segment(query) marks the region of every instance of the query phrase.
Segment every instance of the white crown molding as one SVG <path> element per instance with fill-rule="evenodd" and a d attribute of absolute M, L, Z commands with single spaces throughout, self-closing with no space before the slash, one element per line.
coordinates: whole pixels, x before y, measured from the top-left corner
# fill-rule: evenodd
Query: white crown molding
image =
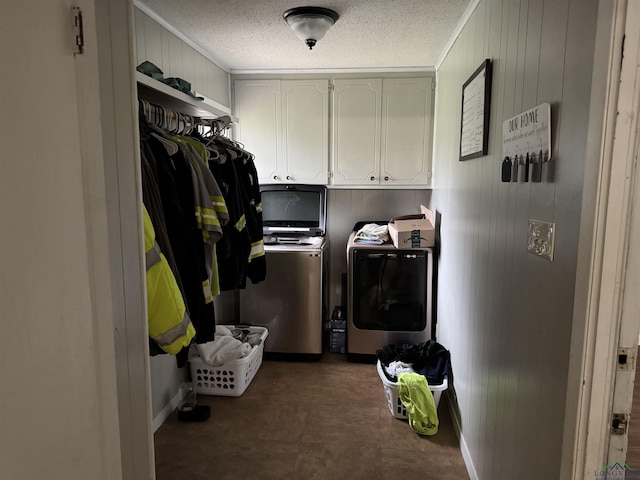
<path fill-rule="evenodd" d="M 437 72 L 455 42 L 466 24 L 469 20 L 472 14 L 480 2 L 480 0 L 472 0 L 472 1 L 467 8 L 463 14 L 455 29 L 452 33 L 448 41 L 445 45 L 436 63 L 435 68 Z"/>
<path fill-rule="evenodd" d="M 430 66 L 416 67 L 360 68 L 328 68 L 324 69 L 320 68 L 292 69 L 232 69 L 228 72 L 233 75 L 256 74 L 319 74 L 358 73 L 391 73 L 396 72 L 400 73 L 419 72 L 435 72 L 437 68 Z"/>
<path fill-rule="evenodd" d="M 179 38 L 210 61 L 226 72 L 227 74 L 230 73 L 229 66 L 214 56 L 177 29 L 142 1 L 140 0 L 134 0 L 134 6 L 146 14 L 163 27 Z"/>

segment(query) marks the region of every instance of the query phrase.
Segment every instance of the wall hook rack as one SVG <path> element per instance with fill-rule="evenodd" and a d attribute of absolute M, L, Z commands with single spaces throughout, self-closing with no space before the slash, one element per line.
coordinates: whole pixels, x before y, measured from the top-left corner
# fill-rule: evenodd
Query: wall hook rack
<path fill-rule="evenodd" d="M 544 103 L 508 119 L 503 122 L 503 150 L 502 181 L 506 183 L 506 160 L 512 163 L 512 182 L 519 182 L 520 166 L 524 167 L 523 181 L 541 182 L 543 164 L 551 161 L 551 130 L 550 103 Z"/>

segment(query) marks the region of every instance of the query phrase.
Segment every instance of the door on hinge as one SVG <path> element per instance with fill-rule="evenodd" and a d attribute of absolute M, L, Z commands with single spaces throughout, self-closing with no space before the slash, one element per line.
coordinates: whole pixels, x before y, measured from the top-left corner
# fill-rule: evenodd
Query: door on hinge
<path fill-rule="evenodd" d="M 640 219 L 640 175 L 636 160 L 634 167 L 631 171 L 630 186 L 630 202 L 628 206 L 626 251 L 622 250 L 621 265 L 624 271 L 620 285 L 620 297 L 618 304 L 620 319 L 619 341 L 616 354 L 612 409 L 610 420 L 610 437 L 607 468 L 626 469 L 626 478 L 640 480 L 640 398 L 634 405 L 634 391 L 636 374 L 640 325 L 640 300 L 638 294 L 640 290 Z M 638 129 L 638 98 L 636 95 L 635 129 L 635 140 L 631 140 L 636 146 L 636 159 L 640 142 L 640 133 Z M 636 78 L 640 81 L 640 55 L 636 63 L 638 74 Z M 629 442 L 633 438 L 633 452 L 629 452 Z M 633 437 L 628 436 L 633 431 Z"/>
<path fill-rule="evenodd" d="M 96 169 L 101 160 L 86 140 L 95 138 L 100 122 L 83 103 L 75 56 L 78 49 L 74 16 L 68 0 L 35 0 L 26 2 L 3 2 L 0 18 L 0 39 L 3 47 L 2 93 L 0 127 L 1 158 L 0 163 L 0 217 L 3 223 L 0 234 L 0 316 L 5 343 L 0 356 L 0 377 L 3 381 L 0 403 L 7 407 L 0 410 L 0 462 L 3 478 L 20 479 L 55 478 L 122 478 L 117 423 L 113 332 L 97 321 L 105 310 L 92 272 L 109 274 L 111 266 L 101 264 L 93 238 L 95 223 L 104 220 L 105 211 L 95 207 L 87 189 L 100 174 Z M 97 84 L 98 72 L 95 68 L 83 79 Z M 97 190 L 90 195 L 101 196 Z"/>
<path fill-rule="evenodd" d="M 616 126 L 616 133 L 613 147 L 609 199 L 616 211 L 609 210 L 608 215 L 613 221 L 606 223 L 619 233 L 616 244 L 609 244 L 616 253 L 615 268 L 609 269 L 614 273 L 610 279 L 616 287 L 611 287 L 611 313 L 614 319 L 619 319 L 619 338 L 614 362 L 615 368 L 609 430 L 608 458 L 600 473 L 607 474 L 609 478 L 621 477 L 624 473 L 627 479 L 640 479 L 640 452 L 636 451 L 632 458 L 627 456 L 630 429 L 636 432 L 633 437 L 640 439 L 640 403 L 634 406 L 633 401 L 640 327 L 640 241 L 640 176 L 637 163 L 640 150 L 640 28 L 636 20 L 640 15 L 640 2 L 629 2 L 627 13 Z M 603 274 L 603 283 L 607 281 Z"/>
<path fill-rule="evenodd" d="M 625 471 L 627 479 L 640 480 L 640 399 L 634 403 L 634 391 L 639 347 L 640 317 L 640 301 L 638 295 L 640 288 L 640 218 L 640 197 L 638 185 L 640 181 L 639 169 L 635 166 L 635 189 L 629 206 L 628 235 L 628 248 L 621 263 L 624 270 L 620 284 L 620 298 L 618 302 L 620 319 L 619 339 L 615 362 L 615 372 L 613 386 L 613 397 L 610 419 L 610 433 L 607 463 L 602 468 L 615 478 L 616 471 Z M 640 141 L 640 133 L 635 140 L 636 146 Z"/>
<path fill-rule="evenodd" d="M 34 0 L 2 2 L 0 20 L 3 68 L 0 78 L 0 142 L 3 151 L 0 160 L 0 322 L 4 343 L 0 350 L 0 403 L 7 408 L 0 409 L 0 477 L 17 480 L 42 478 L 123 479 L 149 479 L 154 476 L 151 462 L 150 403 L 144 395 L 148 380 L 144 360 L 148 335 L 144 329 L 143 265 L 142 239 L 137 189 L 129 188 L 133 204 L 117 194 L 129 183 L 139 181 L 136 175 L 133 95 L 133 64 L 130 60 L 132 2 L 125 0 Z M 133 234 L 119 236 L 122 216 L 131 219 Z M 139 362 L 121 366 L 131 351 L 139 352 Z M 115 127 L 128 129 L 127 143 Z M 124 283 L 133 277 L 137 284 L 130 288 Z"/>

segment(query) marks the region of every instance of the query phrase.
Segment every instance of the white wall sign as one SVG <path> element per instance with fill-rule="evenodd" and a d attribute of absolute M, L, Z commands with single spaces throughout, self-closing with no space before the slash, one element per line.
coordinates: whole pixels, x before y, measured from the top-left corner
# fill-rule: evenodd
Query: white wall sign
<path fill-rule="evenodd" d="M 544 103 L 508 119 L 503 122 L 502 136 L 503 138 L 503 158 L 506 157 L 513 159 L 517 156 L 525 157 L 528 152 L 529 156 L 537 159 L 541 151 L 545 162 L 551 160 L 551 153 L 550 149 L 551 143 L 550 104 Z"/>

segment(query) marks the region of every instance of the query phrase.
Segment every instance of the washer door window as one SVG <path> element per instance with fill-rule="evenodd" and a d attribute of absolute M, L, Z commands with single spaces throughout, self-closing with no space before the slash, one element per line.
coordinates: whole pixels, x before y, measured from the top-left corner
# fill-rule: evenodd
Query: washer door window
<path fill-rule="evenodd" d="M 377 252 L 359 250 L 354 252 L 353 279 L 353 323 L 356 328 L 370 330 L 399 331 L 421 331 L 425 329 L 427 321 L 425 307 L 427 295 L 427 257 L 425 251 L 411 252 L 407 251 Z"/>

